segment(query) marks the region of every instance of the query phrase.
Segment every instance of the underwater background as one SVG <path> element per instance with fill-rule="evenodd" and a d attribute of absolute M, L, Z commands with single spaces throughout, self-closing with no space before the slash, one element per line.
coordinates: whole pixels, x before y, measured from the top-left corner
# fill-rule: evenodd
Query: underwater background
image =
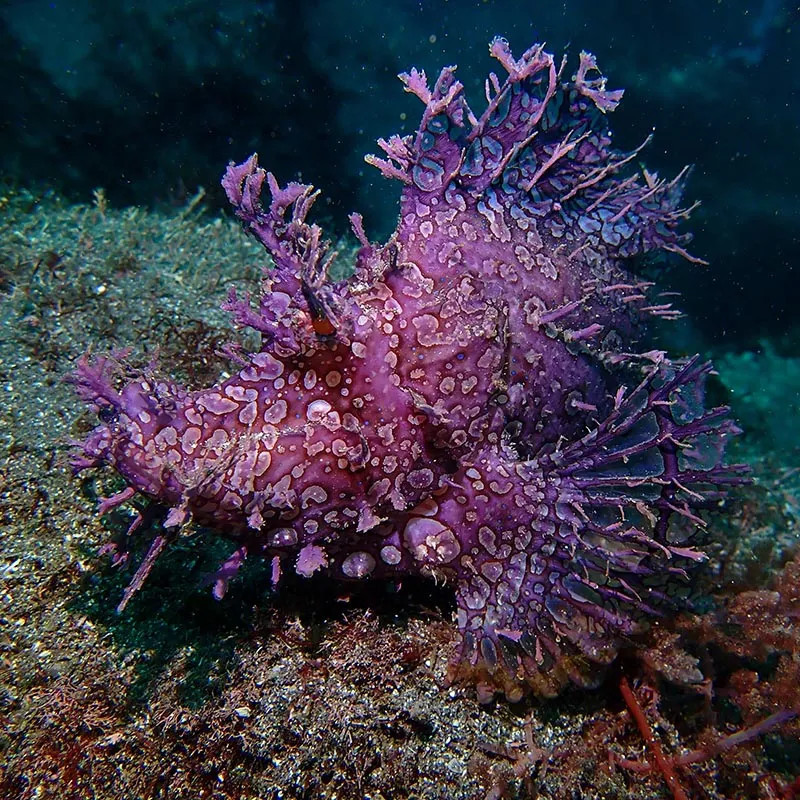
<path fill-rule="evenodd" d="M 800 76 L 800 5 L 786 1 L 699 0 L 559 2 L 354 2 L 7 2 L 0 3 L 0 317 L 0 448 L 0 624 L 0 793 L 4 797 L 257 798 L 786 798 L 800 796 L 800 561 L 797 557 L 800 479 L 800 321 L 796 270 L 800 248 Z M 415 65 L 432 75 L 451 63 L 477 106 L 491 62 L 486 43 L 503 35 L 517 54 L 537 41 L 554 53 L 594 52 L 611 88 L 627 90 L 611 121 L 616 147 L 630 151 L 655 132 L 640 161 L 666 177 L 694 164 L 685 199 L 702 201 L 691 217 L 692 248 L 709 266 L 667 259 L 648 265 L 687 316 L 658 329 L 659 341 L 674 354 L 713 356 L 718 373 L 708 393 L 729 405 L 743 430 L 730 459 L 750 463 L 754 479 L 714 521 L 697 612 L 655 627 L 641 647 L 619 661 L 598 691 L 571 691 L 554 700 L 479 705 L 468 689 L 441 687 L 453 634 L 451 596 L 425 583 L 352 589 L 318 581 L 301 597 L 270 591 L 266 567 L 251 566 L 220 604 L 202 582 L 225 550 L 201 532 L 184 537 L 122 616 L 113 611 L 130 575 L 112 567 L 97 551 L 127 520 L 122 511 L 96 516 L 97 498 L 122 488 L 110 470 L 74 478 L 69 467 L 70 440 L 83 436 L 93 422 L 65 381 L 83 351 L 130 347 L 144 359 L 155 354 L 192 387 L 213 383 L 226 365 L 217 352 L 232 336 L 228 315 L 218 309 L 230 286 L 256 286 L 264 255 L 233 220 L 218 182 L 226 164 L 254 153 L 282 182 L 303 178 L 324 193 L 313 212 L 345 255 L 355 250 L 346 215 L 358 209 L 372 240 L 384 240 L 396 225 L 399 191 L 362 160 L 379 137 L 415 131 L 421 108 L 395 77 Z M 631 681 L 668 769 L 662 769 L 620 688 L 622 676 Z"/>

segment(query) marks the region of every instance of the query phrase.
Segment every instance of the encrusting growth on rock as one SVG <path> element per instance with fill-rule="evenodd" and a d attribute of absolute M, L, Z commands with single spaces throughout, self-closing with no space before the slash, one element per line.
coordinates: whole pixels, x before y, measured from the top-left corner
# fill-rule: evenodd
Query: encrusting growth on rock
<path fill-rule="evenodd" d="M 321 571 L 348 581 L 419 574 L 450 585 L 456 592 L 461 643 L 450 677 L 475 681 L 483 698 L 497 689 L 518 700 L 527 689 L 550 696 L 570 681 L 591 686 L 622 644 L 652 617 L 683 604 L 690 571 L 705 558 L 694 542 L 705 510 L 718 506 L 727 486 L 742 481 L 743 469 L 723 464 L 723 445 L 736 430 L 725 408 L 703 409 L 703 384 L 712 367 L 697 357 L 675 363 L 660 351 L 637 352 L 636 345 L 649 316 L 673 317 L 677 312 L 625 266 L 632 257 L 659 249 L 689 257 L 680 198 L 685 172 L 669 182 L 631 169 L 639 150 L 624 154 L 612 149 L 607 120 L 623 93 L 608 90 L 592 56 L 583 52 L 573 77 L 537 44 L 515 60 L 505 40 L 496 39 L 489 49 L 508 75 L 486 79 L 487 106 L 479 117 L 468 106 L 453 68 L 444 68 L 432 88 L 417 69 L 399 77 L 425 106 L 417 134 L 378 141 L 386 157 L 366 160 L 403 186 L 398 228 L 385 245 L 369 242 L 359 214 L 350 215 L 360 245 L 352 277 L 334 284 L 326 278 L 333 254 L 308 215 L 317 194 L 311 186 L 291 182 L 283 188 L 253 157 L 226 170 L 222 185 L 245 229 L 264 245 L 275 265 L 266 269 L 257 306 L 232 291 L 226 304 L 236 323 L 261 333 L 261 350 L 241 358 L 239 373 L 210 389 L 190 392 L 169 381 L 126 376 L 119 357 L 83 358 L 73 378 L 79 392 L 99 412 L 100 424 L 83 444 L 76 468 L 111 464 L 131 487 L 102 503 L 106 510 L 142 492 L 170 510 L 120 604 L 123 608 L 178 529 L 191 519 L 230 538 L 236 546 L 214 579 L 217 598 L 247 557 L 269 559 L 275 583 L 286 569 L 307 577 Z"/>

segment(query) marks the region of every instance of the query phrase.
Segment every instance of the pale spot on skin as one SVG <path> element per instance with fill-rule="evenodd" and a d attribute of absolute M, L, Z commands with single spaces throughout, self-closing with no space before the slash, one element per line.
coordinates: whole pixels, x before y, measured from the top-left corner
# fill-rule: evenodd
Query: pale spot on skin
<path fill-rule="evenodd" d="M 417 330 L 417 340 L 420 345 L 424 347 L 431 347 L 443 344 L 449 342 L 449 338 L 445 333 L 438 332 L 439 326 L 439 321 L 437 317 L 430 314 L 423 314 L 419 316 L 412 318 L 412 323 Z"/>
<path fill-rule="evenodd" d="M 461 388 L 463 394 L 469 394 L 474 389 L 478 382 L 478 378 L 476 376 L 472 376 L 464 381 L 462 381 Z"/>
<path fill-rule="evenodd" d="M 525 270 L 529 271 L 533 269 L 534 263 L 533 257 L 528 249 L 522 245 L 518 245 L 515 249 L 515 254 L 519 262 Z"/>
<path fill-rule="evenodd" d="M 422 489 L 426 488 L 432 484 L 434 476 L 432 470 L 425 468 L 423 469 L 415 470 L 409 473 L 407 478 L 409 485 L 416 489 Z"/>
<path fill-rule="evenodd" d="M 207 440 L 209 448 L 220 452 L 228 443 L 229 438 L 226 430 L 222 428 L 217 428 Z"/>
<path fill-rule="evenodd" d="M 394 443 L 395 439 L 394 435 L 395 423 L 387 423 L 383 425 L 377 426 L 376 430 L 381 440 L 381 444 L 388 446 Z"/>
<path fill-rule="evenodd" d="M 438 227 L 443 228 L 449 223 L 453 222 L 455 220 L 458 213 L 457 209 L 453 208 L 449 208 L 448 210 L 436 212 L 434 216 Z"/>
<path fill-rule="evenodd" d="M 276 359 L 268 353 L 261 352 L 254 355 L 252 359 L 253 365 L 257 368 L 258 376 L 258 380 L 273 380 L 279 377 L 284 372 L 284 366 L 282 362 Z"/>
<path fill-rule="evenodd" d="M 400 550 L 396 547 L 392 545 L 388 545 L 381 548 L 380 553 L 381 559 L 386 563 L 390 565 L 395 565 L 399 563 L 402 557 Z"/>
<path fill-rule="evenodd" d="M 322 547 L 311 544 L 307 544 L 300 552 L 296 564 L 296 572 L 302 576 L 309 577 L 318 570 L 327 566 L 328 562 L 327 555 Z"/>
<path fill-rule="evenodd" d="M 245 454 L 243 458 L 237 462 L 234 467 L 233 472 L 229 479 L 229 483 L 240 495 L 252 492 L 254 478 L 253 471 L 253 467 L 255 459 L 255 453 L 251 452 Z"/>
<path fill-rule="evenodd" d="M 225 395 L 235 401 L 240 402 L 251 401 L 256 399 L 258 395 L 257 390 L 237 385 L 230 385 L 225 388 Z"/>
<path fill-rule="evenodd" d="M 342 564 L 342 571 L 348 578 L 360 579 L 366 577 L 372 573 L 376 565 L 375 559 L 371 554 L 364 551 L 358 551 L 348 555 L 344 560 Z"/>
<path fill-rule="evenodd" d="M 184 413 L 187 420 L 191 424 L 200 426 L 203 422 L 202 416 L 192 407 L 187 407 Z"/>
<path fill-rule="evenodd" d="M 257 416 L 257 405 L 255 401 L 251 401 L 239 412 L 238 419 L 241 424 L 245 425 L 249 425 L 253 423 Z"/>
<path fill-rule="evenodd" d="M 477 361 L 477 365 L 481 370 L 486 371 L 491 369 L 494 363 L 498 359 L 498 355 L 491 349 L 487 349 Z"/>
<path fill-rule="evenodd" d="M 306 414 L 308 420 L 312 422 L 321 422 L 331 410 L 330 402 L 320 399 L 309 403 Z"/>
<path fill-rule="evenodd" d="M 160 449 L 164 449 L 168 447 L 173 447 L 177 442 L 177 433 L 174 427 L 168 426 L 158 432 L 154 437 L 156 444 Z"/>
<path fill-rule="evenodd" d="M 345 412 L 342 416 L 342 424 L 345 429 L 352 432 L 356 432 L 360 431 L 361 427 L 359 419 L 349 412 Z"/>
<path fill-rule="evenodd" d="M 239 408 L 239 404 L 228 398 L 225 398 L 216 392 L 212 392 L 200 397 L 197 401 L 198 405 L 215 415 L 223 415 L 231 412 Z"/>
<path fill-rule="evenodd" d="M 311 485 L 301 492 L 301 503 L 303 508 L 307 508 L 312 502 L 321 505 L 328 499 L 328 493 L 322 486 L 316 485 Z"/>
<path fill-rule="evenodd" d="M 242 505 L 242 499 L 240 495 L 234 492 L 227 491 L 222 499 L 221 506 L 228 509 L 239 509 Z"/>
<path fill-rule="evenodd" d="M 309 457 L 313 457 L 318 455 L 325 450 L 326 446 L 324 442 L 320 441 L 315 443 L 307 444 L 309 443 L 304 444 L 307 453 Z"/>
<path fill-rule="evenodd" d="M 396 456 L 388 455 L 383 458 L 383 471 L 388 474 L 391 474 L 396 471 L 398 464 L 398 460 Z"/>
<path fill-rule="evenodd" d="M 537 256 L 537 260 L 542 274 L 549 279 L 554 281 L 557 280 L 559 275 L 558 270 L 554 263 L 550 259 L 543 256 Z"/>
<path fill-rule="evenodd" d="M 337 430 L 341 427 L 341 418 L 338 412 L 334 410 L 330 410 L 321 421 L 324 426 L 330 431 L 333 432 Z"/>
<path fill-rule="evenodd" d="M 466 443 L 468 436 L 466 431 L 460 429 L 453 432 L 450 438 L 451 445 L 455 447 L 459 447 Z"/>
<path fill-rule="evenodd" d="M 376 502 L 381 501 L 388 493 L 391 487 L 391 481 L 387 478 L 382 478 L 370 486 L 368 490 L 368 497 L 371 501 Z"/>
<path fill-rule="evenodd" d="M 478 540 L 481 545 L 490 555 L 495 556 L 497 552 L 496 534 L 492 529 L 485 525 L 480 527 L 478 534 Z"/>
<path fill-rule="evenodd" d="M 266 423 L 277 424 L 283 421 L 287 415 L 288 409 L 286 401 L 280 398 L 268 406 L 264 413 L 264 420 Z"/>
<path fill-rule="evenodd" d="M 403 534 L 404 543 L 417 561 L 430 565 L 441 564 L 447 564 L 456 558 L 460 552 L 460 545 L 453 531 L 436 520 L 428 517 L 414 517 L 406 524 Z"/>
<path fill-rule="evenodd" d="M 253 474 L 257 477 L 259 477 L 265 473 L 269 467 L 272 460 L 270 452 L 267 450 L 259 450 L 255 463 L 253 467 Z"/>
<path fill-rule="evenodd" d="M 434 281 L 424 276 L 418 265 L 412 262 L 406 262 L 403 266 L 403 270 L 404 274 L 407 279 L 402 285 L 401 290 L 402 294 L 414 298 L 419 298 L 432 292 L 434 287 Z"/>
<path fill-rule="evenodd" d="M 503 574 L 503 567 L 501 563 L 496 561 L 492 561 L 483 563 L 480 568 L 481 574 L 491 583 L 496 583 Z"/>
<path fill-rule="evenodd" d="M 201 430 L 196 427 L 189 427 L 184 432 L 181 438 L 181 446 L 183 451 L 188 455 L 192 454 L 196 448 L 201 438 Z"/>

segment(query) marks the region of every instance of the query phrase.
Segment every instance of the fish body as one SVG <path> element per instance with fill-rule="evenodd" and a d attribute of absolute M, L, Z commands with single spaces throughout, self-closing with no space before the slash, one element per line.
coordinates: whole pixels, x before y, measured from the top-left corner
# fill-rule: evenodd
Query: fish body
<path fill-rule="evenodd" d="M 508 76 L 486 80 L 487 107 L 478 118 L 467 104 L 452 67 L 442 71 L 432 88 L 416 69 L 400 78 L 425 106 L 417 134 L 379 141 L 386 157 L 366 159 L 403 188 L 398 229 L 384 245 L 368 241 L 359 214 L 350 218 L 360 245 L 352 277 L 334 284 L 326 278 L 331 257 L 318 226 L 307 221 L 316 193 L 304 184 L 281 185 L 252 158 L 227 168 L 222 185 L 245 229 L 263 243 L 275 265 L 265 273 L 257 308 L 233 291 L 226 304 L 238 324 L 261 332 L 261 349 L 242 358 L 238 373 L 209 390 L 187 391 L 169 381 L 140 376 L 118 386 L 115 359 L 83 360 L 74 378 L 80 393 L 100 411 L 101 423 L 84 444 L 77 466 L 112 465 L 131 488 L 106 502 L 106 508 L 140 491 L 170 510 L 122 601 L 123 607 L 178 528 L 191 519 L 232 539 L 235 548 L 215 578 L 219 597 L 246 557 L 271 559 L 275 581 L 288 569 L 308 578 L 319 571 L 346 580 L 424 575 L 454 587 L 461 643 L 450 674 L 517 699 L 527 690 L 551 696 L 569 682 L 591 686 L 617 651 L 653 617 L 682 605 L 692 568 L 705 557 L 695 543 L 705 510 L 718 506 L 728 485 L 742 481 L 742 469 L 723 462 L 724 442 L 737 431 L 725 408 L 704 409 L 703 382 L 712 367 L 696 358 L 673 363 L 664 352 L 636 350 L 649 318 L 677 313 L 631 270 L 631 258 L 659 249 L 689 256 L 680 200 L 685 172 L 670 182 L 631 169 L 637 154 L 612 149 L 607 117 L 623 94 L 608 90 L 592 56 L 583 52 L 573 77 L 537 44 L 516 60 L 503 39 L 489 46 Z"/>

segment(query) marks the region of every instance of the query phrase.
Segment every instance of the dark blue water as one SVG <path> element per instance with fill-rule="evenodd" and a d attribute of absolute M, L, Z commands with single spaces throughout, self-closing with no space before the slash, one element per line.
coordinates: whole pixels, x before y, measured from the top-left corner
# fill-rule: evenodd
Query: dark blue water
<path fill-rule="evenodd" d="M 344 231 L 346 213 L 359 208 L 376 237 L 393 230 L 396 192 L 362 161 L 377 137 L 413 130 L 420 110 L 415 100 L 403 93 L 395 74 L 414 65 L 435 74 L 442 65 L 457 63 L 474 105 L 481 105 L 483 77 L 491 66 L 486 45 L 495 34 L 504 35 L 517 51 L 544 40 L 553 51 L 594 51 L 612 86 L 628 89 L 613 122 L 619 144 L 633 148 L 655 127 L 655 141 L 643 157 L 651 168 L 674 174 L 686 163 L 697 164 L 688 197 L 703 201 L 694 218 L 695 251 L 712 263 L 706 270 L 677 264 L 669 280 L 685 294 L 684 305 L 709 344 L 746 347 L 768 334 L 784 349 L 797 340 L 797 267 L 800 242 L 798 54 L 800 42 L 800 7 L 790 0 L 728 0 L 724 2 L 613 0 L 534 2 L 518 0 L 322 0 L 212 3 L 196 0 L 129 3 L 118 0 L 10 0 L 0 8 L 0 165 L 8 180 L 53 186 L 75 200 L 86 200 L 95 186 L 104 186 L 111 203 L 153 205 L 181 202 L 202 184 L 221 207 L 218 179 L 227 161 L 258 151 L 262 162 L 284 181 L 299 175 L 321 188 L 334 229 Z"/>

